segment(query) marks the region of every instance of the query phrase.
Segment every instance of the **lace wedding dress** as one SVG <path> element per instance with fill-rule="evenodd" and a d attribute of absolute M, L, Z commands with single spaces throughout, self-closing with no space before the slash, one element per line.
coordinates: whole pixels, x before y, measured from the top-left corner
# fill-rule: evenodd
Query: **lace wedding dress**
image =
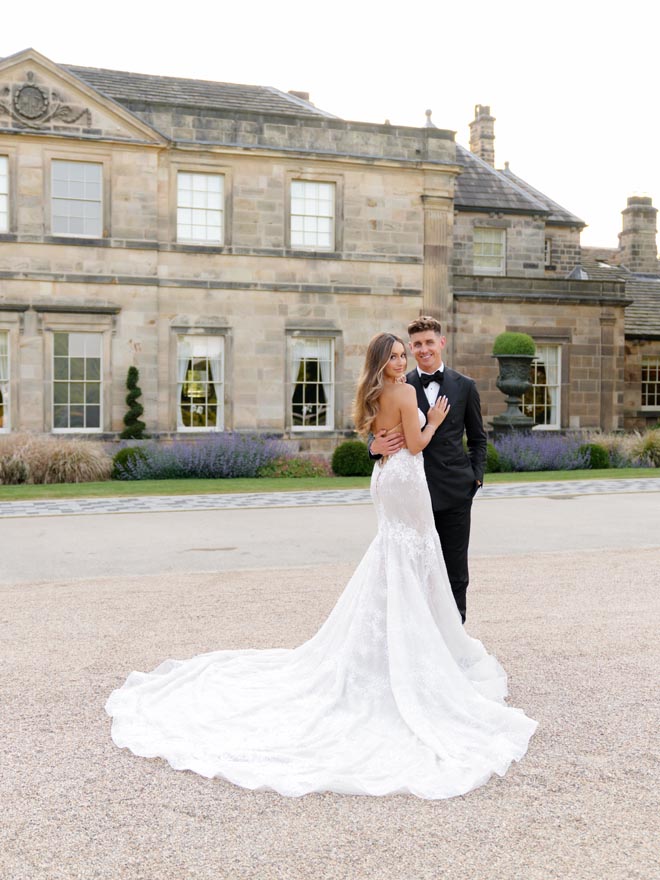
<path fill-rule="evenodd" d="M 167 660 L 150 673 L 132 672 L 122 687 L 112 693 L 105 708 L 112 717 L 113 742 L 140 756 L 165 758 L 176 770 L 188 769 L 207 777 L 221 777 L 248 789 L 272 789 L 288 797 L 323 791 L 369 795 L 408 793 L 434 800 L 463 794 L 486 782 L 493 773 L 504 775 L 511 761 L 522 758 L 537 724 L 519 710 L 503 705 L 507 690 L 506 673 L 480 642 L 465 633 L 449 586 L 434 523 L 421 454 L 413 456 L 405 448 L 374 468 L 371 488 L 378 515 L 378 533 L 325 623 L 311 639 L 295 649 L 225 650 L 204 654 L 185 661 Z"/>

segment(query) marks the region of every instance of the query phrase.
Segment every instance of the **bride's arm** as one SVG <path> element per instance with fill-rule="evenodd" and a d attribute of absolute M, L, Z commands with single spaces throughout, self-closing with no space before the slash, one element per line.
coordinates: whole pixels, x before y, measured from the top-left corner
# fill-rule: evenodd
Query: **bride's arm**
<path fill-rule="evenodd" d="M 422 430 L 419 425 L 416 392 L 410 384 L 397 386 L 403 431 L 407 447 L 412 454 L 416 454 L 426 448 L 431 439 L 449 411 L 449 406 L 446 397 L 439 397 L 435 404 L 430 409 L 427 415 L 427 423 Z"/>

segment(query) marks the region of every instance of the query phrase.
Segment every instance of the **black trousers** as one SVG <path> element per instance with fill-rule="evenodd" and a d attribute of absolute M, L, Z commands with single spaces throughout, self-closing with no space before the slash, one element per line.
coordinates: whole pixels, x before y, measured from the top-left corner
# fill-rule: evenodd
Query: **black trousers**
<path fill-rule="evenodd" d="M 464 623 L 466 618 L 466 594 L 469 582 L 468 551 L 470 533 L 472 500 L 464 504 L 447 510 L 434 511 L 435 526 L 439 536 L 443 555 L 449 579 L 456 604 Z"/>

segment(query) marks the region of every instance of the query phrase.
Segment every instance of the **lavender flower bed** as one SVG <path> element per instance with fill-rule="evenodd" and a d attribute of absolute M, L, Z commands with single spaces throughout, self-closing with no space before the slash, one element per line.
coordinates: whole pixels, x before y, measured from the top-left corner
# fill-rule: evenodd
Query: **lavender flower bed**
<path fill-rule="evenodd" d="M 588 451 L 579 449 L 584 441 L 578 437 L 544 433 L 513 433 L 497 437 L 494 441 L 494 445 L 499 455 L 500 471 L 511 472 L 584 469 L 590 467 L 590 456 Z"/>
<path fill-rule="evenodd" d="M 129 444 L 138 449 L 138 453 L 116 466 L 115 475 L 117 479 L 132 480 L 194 478 L 222 478 L 255 477 L 263 466 L 288 455 L 285 446 L 281 441 L 270 437 L 226 432 L 196 441 L 177 440 L 168 445 L 151 442 L 143 444 Z"/>

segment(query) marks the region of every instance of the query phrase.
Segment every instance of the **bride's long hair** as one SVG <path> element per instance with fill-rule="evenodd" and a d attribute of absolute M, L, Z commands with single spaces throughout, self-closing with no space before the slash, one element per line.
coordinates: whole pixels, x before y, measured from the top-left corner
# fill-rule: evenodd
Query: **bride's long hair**
<path fill-rule="evenodd" d="M 398 342 L 405 346 L 402 339 L 391 333 L 382 332 L 371 338 L 366 354 L 364 366 L 358 383 L 356 396 L 353 407 L 353 415 L 357 433 L 367 435 L 370 431 L 379 409 L 379 400 L 384 384 L 384 371 L 389 361 L 394 344 Z"/>

